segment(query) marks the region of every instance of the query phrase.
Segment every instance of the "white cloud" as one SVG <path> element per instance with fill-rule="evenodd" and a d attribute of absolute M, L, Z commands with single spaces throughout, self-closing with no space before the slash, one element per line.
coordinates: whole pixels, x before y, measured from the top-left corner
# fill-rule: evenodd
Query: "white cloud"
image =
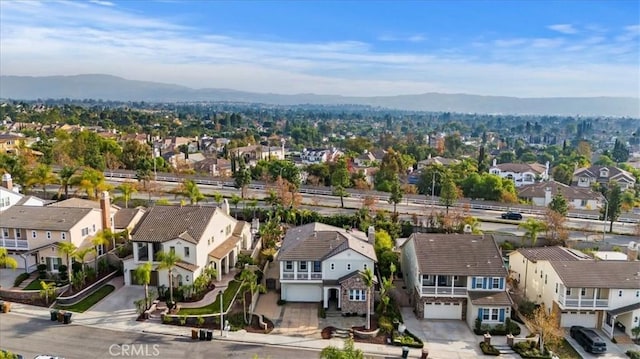
<path fill-rule="evenodd" d="M 109 1 L 97 0 L 89 0 L 89 2 L 95 4 L 103 6 L 115 6 L 115 4 Z"/>
<path fill-rule="evenodd" d="M 374 45 L 360 41 L 333 41 L 308 43 L 279 40 L 263 40 L 213 33 L 202 34 L 196 29 L 166 19 L 145 17 L 118 8 L 88 3 L 0 2 L 0 46 L 2 50 L 0 73 L 22 75 L 70 75 L 82 73 L 107 73 L 131 79 L 175 83 L 198 88 L 217 87 L 259 92 L 341 94 L 346 95 L 387 95 L 432 92 L 465 93 L 527 97 L 570 96 L 640 96 L 637 53 L 634 60 L 633 50 L 638 50 L 638 45 L 631 41 L 596 35 L 565 38 L 526 38 L 484 39 L 470 44 L 456 43 L 449 48 L 438 48 L 417 52 L 401 51 L 389 52 L 377 51 Z M 379 37 L 379 41 L 422 42 L 427 38 L 421 34 Z M 631 26 L 617 35 L 632 34 L 638 30 Z"/>
<path fill-rule="evenodd" d="M 565 34 L 576 34 L 579 32 L 578 31 L 573 25 L 569 24 L 554 24 L 556 25 L 552 25 L 548 26 L 548 29 Z"/>

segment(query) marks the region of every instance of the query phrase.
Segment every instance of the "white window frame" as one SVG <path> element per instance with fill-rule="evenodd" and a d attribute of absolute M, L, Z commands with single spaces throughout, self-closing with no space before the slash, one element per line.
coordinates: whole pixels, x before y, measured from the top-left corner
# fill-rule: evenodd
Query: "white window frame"
<path fill-rule="evenodd" d="M 35 239 L 37 238 L 37 231 L 33 230 L 32 231 L 32 238 Z"/>
<path fill-rule="evenodd" d="M 284 270 L 287 271 L 293 271 L 293 261 L 285 261 L 285 263 Z"/>
<path fill-rule="evenodd" d="M 500 289 L 500 279 L 499 277 L 496 277 L 492 278 L 492 289 Z"/>
<path fill-rule="evenodd" d="M 349 300 L 352 301 L 362 302 L 366 301 L 366 291 L 363 289 L 350 289 L 349 292 Z"/>
<path fill-rule="evenodd" d="M 298 264 L 298 270 L 303 271 L 307 271 L 308 267 L 308 265 L 307 261 L 299 261 Z"/>
<path fill-rule="evenodd" d="M 184 249 L 184 254 L 185 258 L 191 257 L 190 256 L 190 248 L 187 246 L 185 246 Z"/>
<path fill-rule="evenodd" d="M 475 277 L 475 285 L 474 289 L 481 289 L 483 288 L 484 278 L 482 277 Z"/>
<path fill-rule="evenodd" d="M 16 239 L 20 239 L 22 237 L 21 233 L 21 229 L 17 228 L 19 229 L 15 229 L 15 231 Z"/>
<path fill-rule="evenodd" d="M 9 232 L 8 228 L 2 228 L 3 237 L 5 238 L 9 238 Z"/>
<path fill-rule="evenodd" d="M 351 263 L 347 263 L 346 268 L 349 272 L 351 269 Z"/>
<path fill-rule="evenodd" d="M 51 239 L 52 237 L 52 235 L 50 231 L 47 231 L 46 233 L 46 237 L 47 239 Z"/>
<path fill-rule="evenodd" d="M 334 263 L 330 263 L 330 270 L 333 270 L 331 271 L 335 270 L 335 264 Z"/>
<path fill-rule="evenodd" d="M 491 309 L 489 308 L 483 308 L 482 311 L 482 321 L 489 321 L 491 316 Z"/>
<path fill-rule="evenodd" d="M 66 240 L 66 232 L 61 232 L 61 238 L 62 240 Z"/>

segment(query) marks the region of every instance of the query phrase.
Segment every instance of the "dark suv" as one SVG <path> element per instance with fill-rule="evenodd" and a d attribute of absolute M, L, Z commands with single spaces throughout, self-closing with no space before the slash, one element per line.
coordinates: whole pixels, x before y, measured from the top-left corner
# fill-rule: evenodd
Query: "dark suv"
<path fill-rule="evenodd" d="M 581 326 L 572 326 L 570 329 L 570 336 L 576 340 L 584 349 L 586 351 L 595 354 L 602 353 L 606 353 L 606 343 L 596 332 L 591 329 L 588 329 Z"/>
<path fill-rule="evenodd" d="M 501 216 L 502 219 L 518 220 L 522 220 L 523 216 L 520 213 L 516 212 L 508 211 L 510 212 L 503 213 Z"/>

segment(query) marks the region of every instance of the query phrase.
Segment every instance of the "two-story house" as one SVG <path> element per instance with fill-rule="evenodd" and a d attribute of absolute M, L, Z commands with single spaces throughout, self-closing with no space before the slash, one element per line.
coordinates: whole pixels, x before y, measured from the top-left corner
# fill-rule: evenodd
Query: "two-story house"
<path fill-rule="evenodd" d="M 238 221 L 229 215 L 229 204 L 225 201 L 223 208 L 215 207 L 185 206 L 156 206 L 149 209 L 132 232 L 133 256 L 124 261 L 125 284 L 129 285 L 134 283 L 133 272 L 138 266 L 146 262 L 152 263 L 153 267 L 151 285 L 169 285 L 168 273 L 166 269 L 158 270 L 158 253 L 163 252 L 175 252 L 180 259 L 173 270 L 175 286 L 192 283 L 207 266 L 217 270 L 217 280 L 234 268 L 241 249 L 249 249 L 252 243 L 250 225 L 243 221 Z"/>
<path fill-rule="evenodd" d="M 15 205 L 32 206 L 44 206 L 47 201 L 33 196 L 26 196 L 18 192 L 18 188 L 14 186 L 11 175 L 5 172 L 2 176 L 2 181 L 0 187 L 0 212 L 1 212 Z"/>
<path fill-rule="evenodd" d="M 506 282 L 507 272 L 499 249 L 492 236 L 486 235 L 435 234 L 413 233 L 401 246 L 401 266 L 409 296 L 410 302 L 414 307 L 418 317 L 428 319 L 454 319 L 466 321 L 471 328 L 479 317 L 483 324 L 494 325 L 503 324 L 510 315 L 512 301 L 506 290 Z"/>
<path fill-rule="evenodd" d="M 334 148 L 328 149 L 307 149 L 305 148 L 300 155 L 300 159 L 302 164 L 306 165 L 311 164 L 318 164 L 333 161 L 344 154 L 343 152 Z"/>
<path fill-rule="evenodd" d="M 601 194 L 593 191 L 589 188 L 582 188 L 569 186 L 555 181 L 547 181 L 528 185 L 524 185 L 518 188 L 518 197 L 525 200 L 530 201 L 533 205 L 547 207 L 555 195 L 561 195 L 566 199 L 570 208 L 575 209 L 582 209 L 587 210 L 599 208 L 603 198 Z"/>
<path fill-rule="evenodd" d="M 367 289 L 362 280 L 362 272 L 368 269 L 374 270 L 374 266 L 377 260 L 374 249 L 375 231 L 371 226 L 367 234 L 354 230 L 348 230 L 320 223 L 311 223 L 305 225 L 289 229 L 283 241 L 278 257 L 280 272 L 281 299 L 294 302 L 322 302 L 325 308 L 336 308 L 345 312 L 366 313 L 366 301 Z M 370 303 L 373 309 L 373 299 Z"/>
<path fill-rule="evenodd" d="M 538 304 L 542 304 L 550 311 L 556 312 L 562 327 L 577 325 L 592 328 L 601 328 L 613 338 L 616 331 L 622 331 L 631 337 L 631 329 L 640 324 L 640 263 L 637 259 L 638 247 L 632 242 L 629 248 L 628 261 L 594 260 L 580 252 L 559 247 L 520 249 L 510 254 L 510 266 L 514 277 L 519 281 L 518 290 L 523 292 L 525 298 Z"/>
<path fill-rule="evenodd" d="M 48 271 L 56 273 L 60 265 L 66 262 L 66 258 L 59 253 L 58 246 L 59 242 L 70 242 L 79 247 L 91 246 L 91 238 L 102 229 L 102 211 L 92 208 L 74 208 L 43 206 L 31 206 L 15 205 L 0 214 L 0 246 L 6 248 L 10 254 L 18 263 L 20 268 L 31 271 L 39 264 L 46 264 Z"/>
<path fill-rule="evenodd" d="M 540 181 L 547 181 L 549 178 L 549 162 L 544 165 L 537 163 L 530 164 L 522 163 L 509 163 L 497 164 L 497 162 L 494 158 L 493 164 L 489 170 L 489 174 L 494 174 L 514 181 L 516 188 L 524 185 L 533 184 Z"/>
<path fill-rule="evenodd" d="M 602 185 L 606 185 L 610 182 L 615 182 L 623 191 L 634 188 L 636 181 L 635 177 L 631 173 L 614 166 L 593 166 L 586 168 L 580 168 L 575 170 L 573 174 L 572 185 L 579 187 L 588 188 L 597 183 Z"/>

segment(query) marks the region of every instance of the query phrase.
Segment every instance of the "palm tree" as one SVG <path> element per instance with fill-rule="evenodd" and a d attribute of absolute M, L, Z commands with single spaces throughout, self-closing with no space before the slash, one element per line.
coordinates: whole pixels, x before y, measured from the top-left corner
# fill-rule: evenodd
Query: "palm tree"
<path fill-rule="evenodd" d="M 144 285 L 145 295 L 145 310 L 149 308 L 149 294 L 148 287 L 150 283 L 151 279 L 152 265 L 149 261 L 138 266 L 134 271 L 134 276 L 137 283 Z"/>
<path fill-rule="evenodd" d="M 91 253 L 95 252 L 95 248 L 93 247 L 85 247 L 87 248 L 77 249 L 74 253 L 74 258 L 77 260 L 82 264 L 82 271 L 84 271 L 86 262 L 85 259 L 88 254 Z"/>
<path fill-rule="evenodd" d="M 181 259 L 173 250 L 168 252 L 160 252 L 157 257 L 160 263 L 157 268 L 160 270 L 164 269 L 168 269 L 169 286 L 170 296 L 170 301 L 173 306 L 174 301 L 173 298 L 173 270 L 176 265 Z"/>
<path fill-rule="evenodd" d="M 105 182 L 104 175 L 103 173 L 99 171 L 92 168 L 86 167 L 81 174 L 73 176 L 70 180 L 70 184 L 79 187 L 79 191 L 80 190 L 84 191 L 87 195 L 89 199 L 93 199 L 97 197 L 98 192 L 110 189 L 111 186 Z"/>
<path fill-rule="evenodd" d="M 370 328 L 370 324 L 371 306 L 370 302 L 371 298 L 371 290 L 375 282 L 375 278 L 373 272 L 371 268 L 367 268 L 362 274 L 363 283 L 367 288 L 366 300 L 367 304 L 367 308 L 366 329 L 369 330 Z"/>
<path fill-rule="evenodd" d="M 280 199 L 276 191 L 272 189 L 270 189 L 267 194 L 267 198 L 266 196 L 264 199 L 265 202 L 273 207 L 277 206 L 280 202 Z"/>
<path fill-rule="evenodd" d="M 218 207 L 220 207 L 220 205 L 223 199 L 223 195 L 219 192 L 215 192 L 213 195 L 214 199 L 217 204 Z"/>
<path fill-rule="evenodd" d="M 14 258 L 9 256 L 8 253 L 7 249 L 3 247 L 0 247 L 0 267 L 6 267 L 10 268 L 15 269 L 19 266 L 17 262 Z"/>
<path fill-rule="evenodd" d="M 104 247 L 109 245 L 110 241 L 114 238 L 114 236 L 110 229 L 104 229 L 96 234 L 96 235 L 91 241 L 91 242 L 95 249 L 95 269 L 98 274 L 98 254 L 102 252 L 104 255 Z M 102 247 L 103 251 L 97 250 Z"/>
<path fill-rule="evenodd" d="M 191 206 L 199 202 L 206 197 L 201 193 L 199 188 L 195 181 L 189 179 L 185 179 L 178 189 L 177 194 L 189 199 Z"/>
<path fill-rule="evenodd" d="M 546 229 L 546 225 L 544 222 L 531 218 L 530 218 L 525 221 L 518 226 L 526 231 L 523 237 L 523 242 L 525 238 L 530 238 L 531 246 L 535 246 L 538 238 L 539 233 Z"/>
<path fill-rule="evenodd" d="M 262 285 L 257 282 L 257 275 L 250 269 L 246 268 L 241 272 L 240 277 L 241 282 L 242 280 L 241 291 L 243 294 L 243 299 L 244 317 L 245 323 L 249 323 L 249 320 L 247 318 L 246 297 L 246 293 L 248 290 L 253 300 L 253 295 L 257 292 L 263 293 L 266 292 L 266 287 Z"/>
<path fill-rule="evenodd" d="M 237 220 L 238 212 L 238 205 L 242 199 L 241 197 L 233 193 L 230 199 L 231 204 L 233 204 L 235 208 L 235 216 Z"/>
<path fill-rule="evenodd" d="M 58 178 L 53 172 L 51 167 L 45 164 L 40 164 L 31 172 L 27 181 L 29 186 L 33 186 L 38 185 L 42 186 L 43 194 L 45 198 L 47 197 L 46 186 L 50 184 L 58 183 Z"/>
<path fill-rule="evenodd" d="M 59 193 L 64 189 L 65 199 L 69 197 L 68 192 L 69 187 L 71 184 L 71 179 L 75 174 L 77 170 L 77 167 L 71 166 L 64 166 L 58 173 L 59 181 L 61 185 Z"/>
<path fill-rule="evenodd" d="M 40 296 L 45 299 L 46 304 L 48 305 L 49 303 L 49 299 L 55 297 L 55 282 L 47 283 L 46 282 L 41 280 L 40 283 L 41 288 L 40 292 Z"/>
<path fill-rule="evenodd" d="M 69 259 L 75 257 L 75 254 L 78 248 L 72 243 L 70 242 L 60 242 L 58 245 L 58 252 L 66 255 L 66 262 L 68 270 L 68 278 L 71 278 L 71 271 L 72 267 Z"/>
<path fill-rule="evenodd" d="M 128 208 L 128 203 L 134 193 L 137 193 L 137 186 L 134 182 L 126 181 L 116 187 L 122 194 L 122 197 L 125 203 L 125 208 Z"/>

